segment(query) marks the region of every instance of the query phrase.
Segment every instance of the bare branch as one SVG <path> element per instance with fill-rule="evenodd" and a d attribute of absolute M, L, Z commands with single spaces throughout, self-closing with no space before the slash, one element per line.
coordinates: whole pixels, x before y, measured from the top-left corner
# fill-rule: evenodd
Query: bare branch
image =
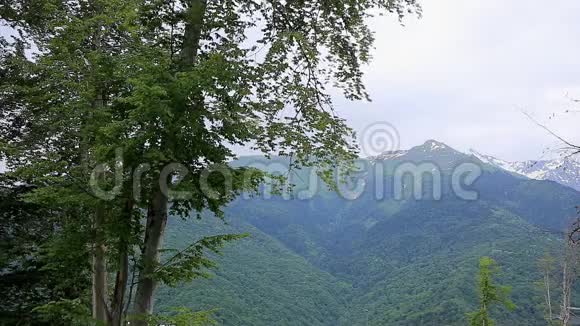
<path fill-rule="evenodd" d="M 573 150 L 574 150 L 574 154 L 571 155 L 579 154 L 580 150 L 580 146 L 572 143 L 557 134 L 551 130 L 546 126 L 542 124 L 533 118 L 529 113 L 522 110 L 520 111 L 527 117 L 535 124 L 546 131 L 553 136 L 563 143 L 569 147 L 564 149 Z"/>

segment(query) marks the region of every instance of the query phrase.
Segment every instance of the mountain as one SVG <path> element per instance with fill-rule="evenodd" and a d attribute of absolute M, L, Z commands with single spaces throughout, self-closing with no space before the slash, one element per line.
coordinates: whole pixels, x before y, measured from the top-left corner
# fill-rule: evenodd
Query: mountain
<path fill-rule="evenodd" d="M 358 162 L 362 169 L 356 176 L 363 190 L 347 195 L 328 191 L 312 171 L 307 168 L 292 175 L 297 188 L 293 193 L 282 196 L 242 196 L 226 208 L 227 224 L 209 217 L 197 222 L 173 221 L 169 227 L 167 246 L 180 248 L 203 234 L 249 232 L 253 236 L 229 246 L 217 260 L 220 266 L 211 280 L 201 279 L 174 289 L 162 289 L 157 307 L 163 312 L 172 306 L 187 306 L 197 310 L 218 308 L 217 317 L 222 325 L 466 325 L 465 314 L 477 307 L 476 278 L 479 257 L 486 255 L 496 259 L 502 268 L 499 282 L 513 286 L 513 300 L 518 308 L 513 312 L 491 311 L 498 325 L 544 325 L 543 294 L 535 283 L 542 278 L 535 262 L 546 252 L 559 253 L 562 247 L 561 232 L 576 215 L 575 207 L 580 201 L 580 193 L 555 182 L 528 179 L 487 163 L 472 155 L 462 153 L 442 143 L 432 140 L 405 151 L 387 153 Z M 245 157 L 236 164 L 260 166 L 274 170 L 288 162 L 281 159 L 266 160 L 258 157 Z M 463 166 L 477 167 L 482 175 L 472 183 L 454 179 Z M 475 200 L 465 200 L 457 192 L 457 182 L 464 182 L 462 190 L 476 192 Z M 407 173 L 401 179 L 396 178 L 403 167 Z M 553 301 L 558 302 L 558 289 L 554 289 Z M 306 187 L 313 196 L 302 196 Z"/>
<path fill-rule="evenodd" d="M 531 179 L 542 180 L 551 180 L 580 191 L 580 162 L 574 158 L 568 157 L 549 160 L 528 161 L 518 162 L 510 162 L 499 159 L 489 155 L 482 154 L 473 149 L 469 152 L 484 162 L 503 169 L 510 172 L 525 176 Z"/>

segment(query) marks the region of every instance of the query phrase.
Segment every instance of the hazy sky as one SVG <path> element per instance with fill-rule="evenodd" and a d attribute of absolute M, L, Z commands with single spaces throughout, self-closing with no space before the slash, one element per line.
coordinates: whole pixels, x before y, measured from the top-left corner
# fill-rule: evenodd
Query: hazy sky
<path fill-rule="evenodd" d="M 340 112 L 357 131 L 376 121 L 389 121 L 400 132 L 401 148 L 407 148 L 431 138 L 442 141 L 460 150 L 474 149 L 510 160 L 539 159 L 546 148 L 558 147 L 553 138 L 523 115 L 520 110 L 525 110 L 563 136 L 580 143 L 578 128 L 580 113 L 563 113 L 567 109 L 580 110 L 580 103 L 574 105 L 565 95 L 580 97 L 580 0 L 543 1 L 539 0 L 423 0 L 423 18 L 406 18 L 402 28 L 394 18 L 377 17 L 372 23 L 377 39 L 373 62 L 367 69 L 366 83 L 373 103 L 355 103 L 342 100 L 337 96 L 336 102 Z"/>

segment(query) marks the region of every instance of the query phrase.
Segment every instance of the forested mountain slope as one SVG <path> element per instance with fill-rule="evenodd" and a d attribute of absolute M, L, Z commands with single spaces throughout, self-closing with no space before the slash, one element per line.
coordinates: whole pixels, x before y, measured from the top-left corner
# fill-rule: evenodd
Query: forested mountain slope
<path fill-rule="evenodd" d="M 216 310 L 215 317 L 222 325 L 339 325 L 338 320 L 344 309 L 347 295 L 349 291 L 348 284 L 310 264 L 306 260 L 285 247 L 280 242 L 245 223 L 233 220 L 231 224 L 225 225 L 221 220 L 208 218 L 194 224 L 176 219 L 171 222 L 166 247 L 182 248 L 200 237 L 214 234 L 251 233 L 248 238 L 233 242 L 225 248 L 222 255 L 213 258 L 218 262 L 219 268 L 213 271 L 214 276 L 209 279 L 198 279 L 174 288 L 163 288 L 159 294 L 159 312 L 171 313 L 172 308 L 187 307 L 197 310 Z"/>
<path fill-rule="evenodd" d="M 512 313 L 496 311 L 494 315 L 500 325 L 543 325 L 542 293 L 534 283 L 541 278 L 536 262 L 546 251 L 559 252 L 561 248 L 560 232 L 575 216 L 575 207 L 580 201 L 580 193 L 554 182 L 530 180 L 483 163 L 473 156 L 460 153 L 441 143 L 430 141 L 399 155 L 373 158 L 364 162 L 369 168 L 359 174 L 365 180 L 366 190 L 356 200 L 348 200 L 321 187 L 314 198 L 300 200 L 299 196 L 245 199 L 239 199 L 227 209 L 228 226 L 206 220 L 191 227 L 173 225 L 168 245 L 183 245 L 199 232 L 228 234 L 231 230 L 251 232 L 252 237 L 230 245 L 219 260 L 220 267 L 212 280 L 197 280 L 183 287 L 166 290 L 160 298 L 161 307 L 186 305 L 198 309 L 221 307 L 217 317 L 226 325 L 367 325 L 411 325 L 465 325 L 465 313 L 476 308 L 475 278 L 479 256 L 492 256 L 502 266 L 501 283 L 513 285 L 513 299 L 518 308 Z M 403 179 L 404 199 L 394 200 L 395 187 L 388 182 L 399 165 L 410 162 L 434 164 L 442 173 L 442 194 L 439 200 L 431 193 L 437 182 L 426 175 L 421 198 L 414 198 L 410 186 L 411 180 Z M 462 163 L 471 163 L 481 167 L 482 175 L 466 190 L 477 191 L 477 200 L 461 200 L 452 189 L 451 175 Z M 301 171 L 297 188 L 308 183 L 309 171 Z M 376 196 L 377 183 L 384 187 L 383 196 Z M 249 164 L 257 158 L 247 158 L 242 164 Z"/>

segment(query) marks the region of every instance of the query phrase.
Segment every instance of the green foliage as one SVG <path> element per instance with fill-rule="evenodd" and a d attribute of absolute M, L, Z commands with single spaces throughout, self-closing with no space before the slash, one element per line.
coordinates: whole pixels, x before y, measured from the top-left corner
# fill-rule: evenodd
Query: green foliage
<path fill-rule="evenodd" d="M 56 319 L 46 320 L 35 307 L 45 306 L 51 302 L 75 302 L 86 305 L 88 285 L 88 259 L 85 234 L 82 229 L 72 229 L 62 226 L 62 220 L 67 218 L 67 212 L 56 212 L 48 210 L 39 205 L 23 201 L 21 197 L 32 192 L 32 187 L 17 182 L 1 173 L 0 178 L 0 275 L 0 324 L 39 325 L 56 323 Z M 59 324 L 66 325 L 74 324 L 71 318 L 61 319 Z"/>
<path fill-rule="evenodd" d="M 163 251 L 174 254 L 155 270 L 155 277 L 162 281 L 169 286 L 176 286 L 178 282 L 190 281 L 196 278 L 203 277 L 207 278 L 211 275 L 205 271 L 208 269 L 217 267 L 214 261 L 210 260 L 206 255 L 207 250 L 208 251 L 218 255 L 226 242 L 242 239 L 250 235 L 246 234 L 227 234 L 225 235 L 220 235 L 204 237 L 182 250 L 170 249 Z"/>
<path fill-rule="evenodd" d="M 490 317 L 489 312 L 493 305 L 497 304 L 502 305 L 510 311 L 516 308 L 515 304 L 509 299 L 512 287 L 496 285 L 493 280 L 494 275 L 499 272 L 499 267 L 495 261 L 491 258 L 485 256 L 480 258 L 479 264 L 480 266 L 478 278 L 478 288 L 480 303 L 480 308 L 476 311 L 468 314 L 469 320 L 469 324 L 472 326 L 493 326 L 494 322 Z"/>
<path fill-rule="evenodd" d="M 77 298 L 78 299 L 65 299 L 58 301 L 52 301 L 43 305 L 39 306 L 34 309 L 34 312 L 38 313 L 43 321 L 52 325 L 56 324 L 63 325 L 90 325 L 94 324 L 94 320 L 91 317 L 91 313 L 86 304 Z"/>
<path fill-rule="evenodd" d="M 189 309 L 185 308 L 177 308 L 172 310 L 172 314 L 168 315 L 156 315 L 152 316 L 148 321 L 150 325 L 158 325 L 163 324 L 167 325 L 184 326 L 207 326 L 220 325 L 212 318 L 216 311 L 215 310 L 207 311 L 200 311 L 194 312 Z"/>
<path fill-rule="evenodd" d="M 332 184 L 331 171 L 340 166 L 348 170 L 356 152 L 353 131 L 334 112 L 326 87 L 337 87 L 350 99 L 366 99 L 361 67 L 368 62 L 374 38 L 364 19 L 376 13 L 395 13 L 399 18 L 408 13 L 421 13 L 416 0 L 374 1 L 357 4 L 302 1 L 293 5 L 258 1 L 166 1 L 153 4 L 139 1 L 100 0 L 90 4 L 80 1 L 62 2 L 44 0 L 34 3 L 27 1 L 23 5 L 5 4 L 0 12 L 2 20 L 22 33 L 14 43 L 4 39 L 2 91 L 3 117 L 0 121 L 8 132 L 1 134 L 2 153 L 12 152 L 7 164 L 50 191 L 37 190 L 45 195 L 59 193 L 61 201 L 88 202 L 93 199 L 85 194 L 91 170 L 100 163 L 111 163 L 116 150 L 122 149 L 124 156 L 121 163 L 128 170 L 147 163 L 152 167 L 141 190 L 144 195 L 155 190 L 160 170 L 169 163 L 183 164 L 187 175 L 183 181 L 193 196 L 175 199 L 180 215 L 207 209 L 217 213 L 241 191 L 254 187 L 264 177 L 255 173 L 249 183 L 239 182 L 244 172 L 224 164 L 235 157 L 230 145 L 250 145 L 264 153 L 290 157 L 292 167 L 318 165 L 321 178 Z M 218 196 L 208 196 L 199 185 L 203 169 L 219 164 L 233 175 L 232 187 L 224 190 L 225 181 L 217 182 Z M 22 52 L 33 44 L 41 50 L 30 61 Z"/>

